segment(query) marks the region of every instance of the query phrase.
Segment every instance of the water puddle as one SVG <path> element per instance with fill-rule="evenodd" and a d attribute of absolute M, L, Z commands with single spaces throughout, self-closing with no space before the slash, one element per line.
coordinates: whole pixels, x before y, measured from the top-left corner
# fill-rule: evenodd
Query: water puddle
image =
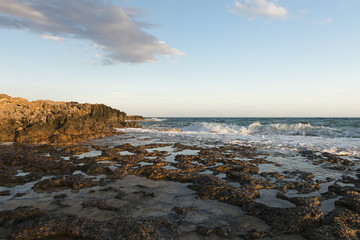
<path fill-rule="evenodd" d="M 7 196 L 0 196 L 0 203 L 4 203 L 11 199 L 18 193 L 24 193 L 28 194 L 33 192 L 32 187 L 37 183 L 44 180 L 54 177 L 55 176 L 46 176 L 37 181 L 29 182 L 23 185 L 19 185 L 12 188 L 2 187 L 0 187 L 0 192 L 2 191 L 9 190 L 11 191 L 11 195 Z M 26 194 L 25 196 L 27 196 Z"/>
<path fill-rule="evenodd" d="M 82 159 L 86 157 L 96 157 L 100 156 L 102 152 L 97 150 L 91 150 L 93 151 L 83 153 L 78 155 L 73 155 L 79 158 L 77 159 Z"/>
<path fill-rule="evenodd" d="M 221 179 L 225 179 L 226 178 L 226 174 L 225 173 L 222 173 L 218 174 L 215 176 Z"/>
<path fill-rule="evenodd" d="M 110 161 L 99 161 L 96 163 L 101 164 L 114 164 L 114 162 Z"/>
<path fill-rule="evenodd" d="M 155 151 L 160 151 L 158 152 L 164 151 L 168 152 L 172 152 L 175 150 L 170 146 L 166 146 L 164 147 L 160 147 L 156 148 L 146 149 L 149 153 L 151 153 Z"/>
<path fill-rule="evenodd" d="M 179 169 L 173 166 L 169 165 L 165 166 L 164 165 L 164 169 L 171 170 L 179 170 Z"/>
<path fill-rule="evenodd" d="M 15 176 L 15 177 L 19 177 L 26 176 L 30 174 L 30 172 L 23 172 L 22 170 L 18 170 L 18 174 L 16 175 Z"/>
<path fill-rule="evenodd" d="M 128 151 L 122 151 L 118 153 L 123 156 L 133 155 L 135 154 Z"/>
<path fill-rule="evenodd" d="M 301 194 L 296 190 L 288 190 L 284 195 L 287 197 L 291 198 L 296 197 L 302 197 L 300 198 L 309 197 L 316 197 L 320 196 L 320 195 L 319 191 L 316 191 L 305 194 Z"/>
<path fill-rule="evenodd" d="M 114 171 L 119 167 L 115 166 L 108 166 L 106 167 L 113 171 Z"/>
<path fill-rule="evenodd" d="M 73 172 L 73 176 L 74 175 L 80 174 L 86 177 L 90 177 L 90 176 L 80 170 L 77 170 Z"/>
<path fill-rule="evenodd" d="M 325 215 L 331 211 L 335 209 L 335 201 L 339 200 L 342 197 L 335 197 L 337 198 L 329 199 L 325 200 L 321 202 L 320 210 L 325 214 L 323 215 Z"/>
<path fill-rule="evenodd" d="M 197 155 L 200 153 L 200 150 L 190 150 L 186 149 L 179 152 L 176 152 L 177 155 L 179 155 L 179 154 L 188 156 Z"/>
<path fill-rule="evenodd" d="M 236 182 L 227 182 L 228 184 L 238 188 L 242 187 L 241 186 L 241 184 Z"/>
<path fill-rule="evenodd" d="M 145 162 L 141 162 L 139 163 L 141 167 L 146 166 L 151 166 L 154 164 L 152 163 Z"/>
<path fill-rule="evenodd" d="M 203 174 L 212 175 L 213 173 L 214 172 L 210 170 L 206 170 L 204 171 L 199 173 L 199 174 Z"/>
<path fill-rule="evenodd" d="M 270 207 L 283 208 L 287 208 L 296 207 L 296 205 L 288 201 L 281 199 L 277 198 L 276 195 L 278 191 L 279 190 L 271 189 L 262 189 L 258 191 L 261 197 L 255 200 L 256 202 L 264 204 Z"/>

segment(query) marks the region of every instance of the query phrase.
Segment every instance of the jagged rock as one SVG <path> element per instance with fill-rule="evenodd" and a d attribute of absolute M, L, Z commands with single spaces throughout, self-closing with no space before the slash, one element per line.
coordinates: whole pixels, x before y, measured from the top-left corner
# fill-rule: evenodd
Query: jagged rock
<path fill-rule="evenodd" d="M 320 226 L 316 225 L 312 227 L 306 229 L 302 234 L 305 238 L 313 240 L 325 240 L 332 239 L 330 240 L 344 239 L 355 240 L 360 238 L 360 216 L 354 212 L 343 208 L 339 208 L 341 209 L 336 209 L 331 212 L 327 215 L 326 215 L 324 220 L 324 224 Z"/>
<path fill-rule="evenodd" d="M 143 121 L 146 119 L 142 116 L 136 115 L 127 115 L 125 118 L 126 121 Z"/>
<path fill-rule="evenodd" d="M 43 180 L 39 182 L 34 185 L 33 190 L 36 192 L 48 192 L 55 191 L 61 188 L 70 188 L 76 190 L 86 187 L 88 187 L 97 186 L 101 184 L 99 182 L 95 182 L 90 178 L 86 178 L 82 175 L 79 174 L 75 175 L 59 177 L 55 177 L 48 179 Z"/>
<path fill-rule="evenodd" d="M 358 213 L 359 215 L 360 213 L 360 196 L 358 195 L 354 195 L 350 196 L 345 196 L 343 197 L 339 200 L 335 202 L 335 204 L 336 206 L 340 206 L 345 207 Z"/>
<path fill-rule="evenodd" d="M 22 98 L 13 98 L 4 94 L 0 94 L 0 142 L 38 143 L 80 141 L 84 139 L 106 137 L 104 136 L 113 135 L 117 132 L 112 128 L 135 127 L 141 127 L 135 122 L 125 122 L 125 113 L 102 104 L 81 104 L 74 102 L 56 102 L 45 100 L 40 100 L 31 102 Z"/>

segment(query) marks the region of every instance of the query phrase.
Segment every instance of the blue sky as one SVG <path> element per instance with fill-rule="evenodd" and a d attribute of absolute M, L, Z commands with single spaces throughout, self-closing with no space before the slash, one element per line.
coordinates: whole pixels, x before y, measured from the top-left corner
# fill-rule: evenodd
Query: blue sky
<path fill-rule="evenodd" d="M 149 116 L 250 117 L 297 116 L 320 117 L 360 117 L 360 30 L 358 26 L 360 22 L 360 0 L 291 0 L 240 0 L 236 1 L 218 0 L 166 0 L 141 1 L 137 0 L 117 1 L 89 0 L 0 0 L 0 92 L 33 100 L 44 99 L 98 103 L 104 103 L 128 113 Z"/>

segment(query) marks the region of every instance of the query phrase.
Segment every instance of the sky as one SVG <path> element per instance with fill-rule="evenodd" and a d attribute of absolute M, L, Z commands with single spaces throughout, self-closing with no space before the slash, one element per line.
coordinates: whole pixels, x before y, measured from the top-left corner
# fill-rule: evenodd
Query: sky
<path fill-rule="evenodd" d="M 58 101 L 72 101 L 105 104 L 130 114 L 156 117 L 360 117 L 360 14 L 360 0 L 180 0 L 0 0 L 0 92 L 15 97 L 23 97 L 30 100 L 47 99 Z"/>

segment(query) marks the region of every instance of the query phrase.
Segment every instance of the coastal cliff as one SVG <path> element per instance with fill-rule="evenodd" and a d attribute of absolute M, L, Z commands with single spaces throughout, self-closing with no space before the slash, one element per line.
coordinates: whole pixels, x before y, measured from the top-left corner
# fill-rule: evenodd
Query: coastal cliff
<path fill-rule="evenodd" d="M 57 102 L 46 100 L 29 101 L 23 98 L 14 98 L 4 94 L 0 94 L 0 142 L 35 143 L 47 143 L 70 142 L 103 137 L 116 134 L 114 128 L 133 127 L 140 127 L 137 122 L 126 122 L 126 113 L 117 110 L 103 104 L 82 104 L 75 102 Z"/>

